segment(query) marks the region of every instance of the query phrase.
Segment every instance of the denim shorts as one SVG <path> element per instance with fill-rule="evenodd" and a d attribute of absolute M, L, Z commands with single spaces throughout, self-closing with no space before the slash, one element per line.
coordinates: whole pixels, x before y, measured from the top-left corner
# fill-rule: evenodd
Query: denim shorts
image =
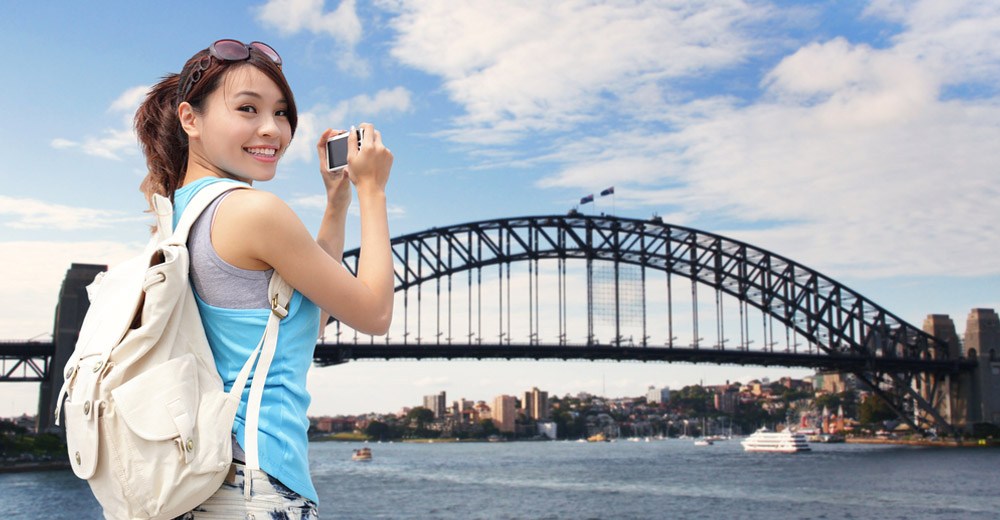
<path fill-rule="evenodd" d="M 316 503 L 297 494 L 269 475 L 260 470 L 253 471 L 250 479 L 245 476 L 248 471 L 242 463 L 234 462 L 227 477 L 218 491 L 196 508 L 180 516 L 175 520 L 228 519 L 268 520 L 272 519 L 295 520 L 303 519 L 318 520 L 318 512 Z"/>

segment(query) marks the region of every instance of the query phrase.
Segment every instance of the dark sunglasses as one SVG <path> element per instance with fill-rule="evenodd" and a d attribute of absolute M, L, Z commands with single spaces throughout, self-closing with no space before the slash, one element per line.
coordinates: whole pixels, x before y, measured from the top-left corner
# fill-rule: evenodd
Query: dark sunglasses
<path fill-rule="evenodd" d="M 281 56 L 271 47 L 263 42 L 255 41 L 249 44 L 231 39 L 223 39 L 215 42 L 209 46 L 207 55 L 197 62 L 192 68 L 181 90 L 179 99 L 183 101 L 197 82 L 201 79 L 203 72 L 209 68 L 213 57 L 220 61 L 240 61 L 249 60 L 251 53 L 251 48 L 256 49 L 267 57 L 280 68 L 282 64 Z"/>

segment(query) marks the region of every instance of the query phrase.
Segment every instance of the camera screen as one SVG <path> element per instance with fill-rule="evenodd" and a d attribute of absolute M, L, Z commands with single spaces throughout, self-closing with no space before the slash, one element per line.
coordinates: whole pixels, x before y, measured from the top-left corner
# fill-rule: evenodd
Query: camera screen
<path fill-rule="evenodd" d="M 344 167 L 347 163 L 348 142 L 347 135 L 345 132 L 342 137 L 336 138 L 327 142 L 328 169 L 331 170 Z"/>

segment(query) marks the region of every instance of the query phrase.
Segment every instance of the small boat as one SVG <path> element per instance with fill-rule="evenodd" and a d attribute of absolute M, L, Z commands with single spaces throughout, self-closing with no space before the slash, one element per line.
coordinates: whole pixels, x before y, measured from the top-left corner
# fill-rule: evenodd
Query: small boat
<path fill-rule="evenodd" d="M 706 439 L 700 439 L 695 441 L 694 444 L 696 446 L 710 446 L 714 445 L 714 444 L 713 440 L 705 438 Z"/>
<path fill-rule="evenodd" d="M 365 447 L 363 448 L 353 450 L 352 459 L 354 461 L 372 461 L 372 454 L 370 448 Z"/>
<path fill-rule="evenodd" d="M 587 438 L 587 442 L 609 442 L 609 440 L 603 432 L 599 432 Z"/>
<path fill-rule="evenodd" d="M 805 435 L 788 429 L 781 432 L 775 432 L 771 431 L 766 428 L 761 428 L 753 434 L 740 442 L 746 452 L 766 452 L 789 453 L 807 452 L 811 451 Z"/>

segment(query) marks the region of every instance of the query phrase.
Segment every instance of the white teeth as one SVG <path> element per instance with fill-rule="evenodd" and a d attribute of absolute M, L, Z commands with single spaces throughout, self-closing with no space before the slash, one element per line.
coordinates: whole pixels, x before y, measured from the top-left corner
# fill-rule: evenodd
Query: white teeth
<path fill-rule="evenodd" d="M 274 156 L 276 152 L 276 150 L 269 148 L 247 148 L 248 152 L 255 155 Z"/>

